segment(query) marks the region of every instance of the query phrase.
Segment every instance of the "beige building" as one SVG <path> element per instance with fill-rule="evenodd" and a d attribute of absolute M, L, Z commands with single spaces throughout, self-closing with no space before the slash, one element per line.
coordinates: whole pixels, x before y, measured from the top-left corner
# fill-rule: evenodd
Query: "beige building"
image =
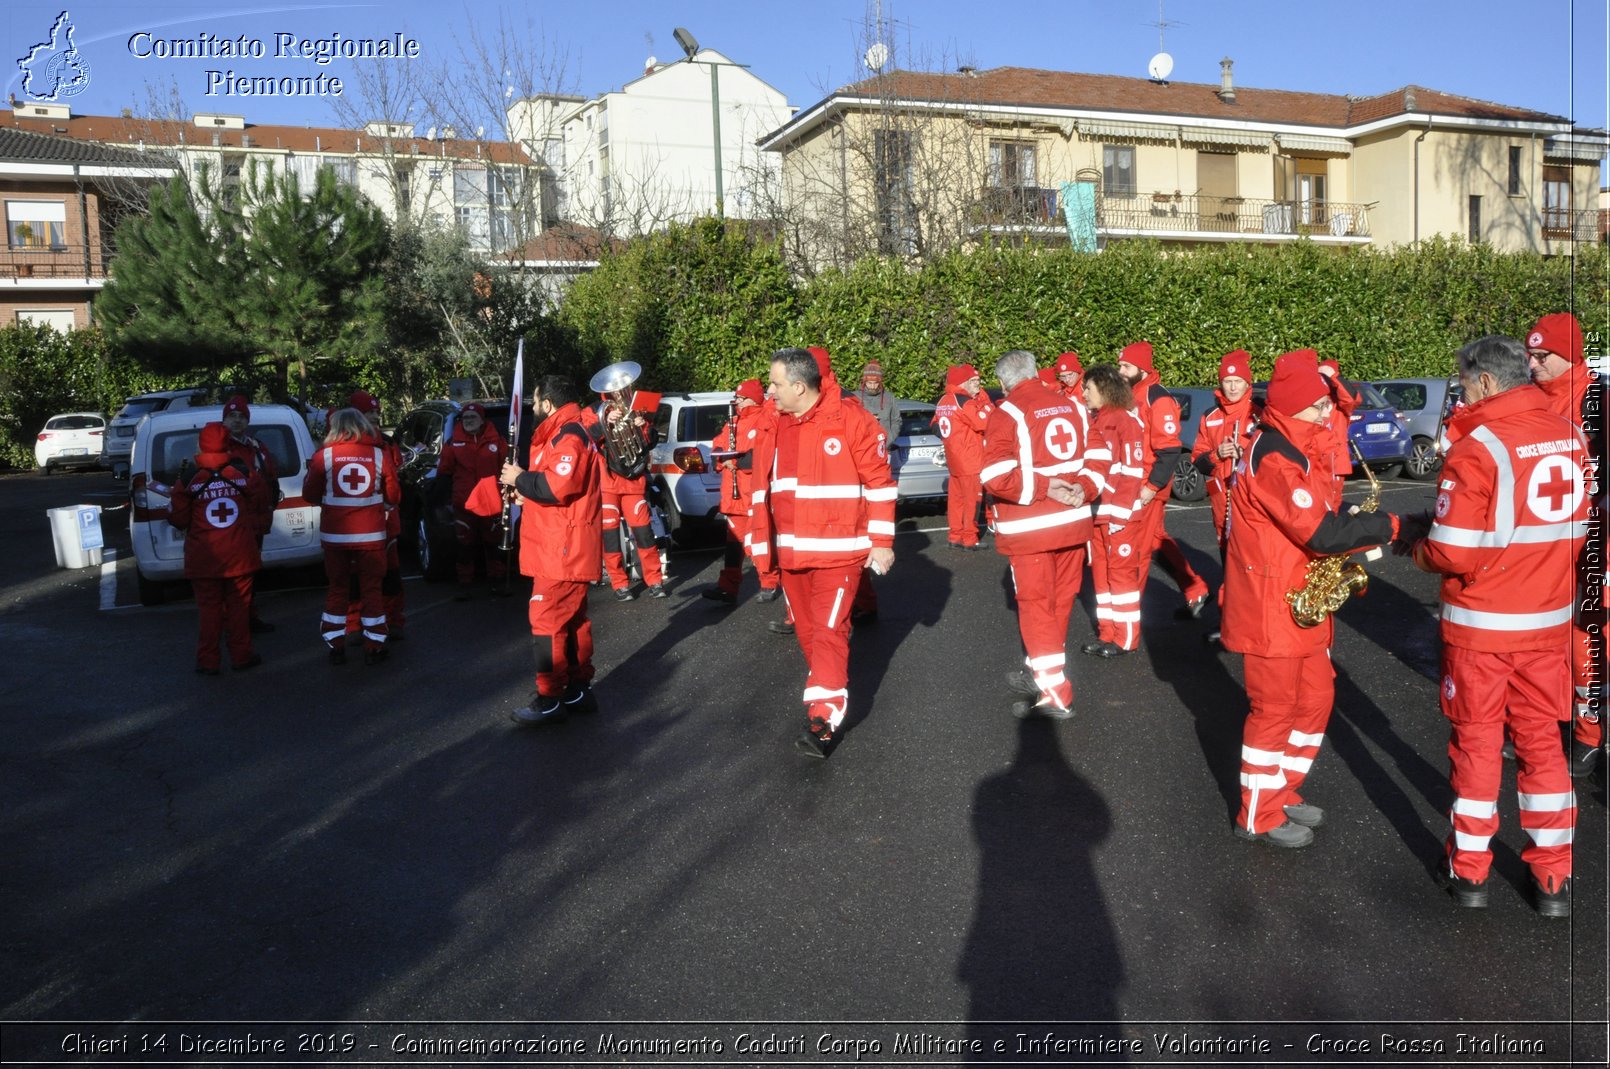
<path fill-rule="evenodd" d="M 874 251 L 919 257 L 986 238 L 1071 243 L 1088 249 L 1135 236 L 1189 243 L 1230 241 L 1289 242 L 1304 238 L 1332 246 L 1401 245 L 1438 234 L 1491 244 L 1500 250 L 1570 255 L 1576 243 L 1598 241 L 1597 204 L 1605 131 L 1576 129 L 1563 117 L 1411 87 L 1368 98 L 1235 87 L 1228 59 L 1219 86 L 1017 68 L 935 74 L 893 71 L 844 88 L 797 115 L 760 142 L 782 158 L 781 200 L 799 260 L 811 267 L 842 264 Z"/>

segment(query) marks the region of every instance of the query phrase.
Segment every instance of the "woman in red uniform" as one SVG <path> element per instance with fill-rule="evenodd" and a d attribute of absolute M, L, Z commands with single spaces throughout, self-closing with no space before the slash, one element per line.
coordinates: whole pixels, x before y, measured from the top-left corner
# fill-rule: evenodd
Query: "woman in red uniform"
<path fill-rule="evenodd" d="M 1224 355 L 1219 368 L 1219 387 L 1216 392 L 1217 406 L 1201 416 L 1192 451 L 1192 463 L 1204 476 L 1222 561 L 1225 547 L 1228 489 L 1232 471 L 1251 440 L 1261 406 L 1255 406 L 1250 390 L 1250 357 L 1244 350 L 1236 350 Z"/>
<path fill-rule="evenodd" d="M 1140 636 L 1140 606 L 1143 577 L 1140 571 L 1141 552 L 1135 541 L 1143 528 L 1131 522 L 1139 507 L 1139 495 L 1145 480 L 1145 432 L 1129 382 L 1112 365 L 1097 365 L 1084 376 L 1083 397 L 1092 417 L 1089 458 L 1096 458 L 1104 450 L 1109 456 L 1106 485 L 1097 504 L 1091 555 L 1092 578 L 1095 585 L 1097 640 L 1082 646 L 1082 652 L 1108 659 L 1137 650 Z"/>

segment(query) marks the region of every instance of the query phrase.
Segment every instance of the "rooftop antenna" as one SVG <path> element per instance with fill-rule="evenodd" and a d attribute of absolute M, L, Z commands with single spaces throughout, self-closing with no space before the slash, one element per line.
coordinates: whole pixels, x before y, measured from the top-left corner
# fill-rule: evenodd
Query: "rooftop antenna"
<path fill-rule="evenodd" d="M 876 74 L 880 73 L 890 58 L 889 48 L 882 40 L 884 33 L 884 23 L 881 8 L 881 0 L 875 0 L 874 7 L 873 32 L 874 40 L 863 55 L 863 61 L 867 68 Z"/>
<path fill-rule="evenodd" d="M 1165 82 L 1172 70 L 1174 63 L 1173 58 L 1165 49 L 1165 28 L 1181 24 L 1166 19 L 1164 13 L 1164 0 L 1158 0 L 1159 12 L 1158 19 L 1155 24 L 1158 28 L 1159 40 L 1159 50 L 1148 62 L 1148 76 L 1155 82 Z"/>

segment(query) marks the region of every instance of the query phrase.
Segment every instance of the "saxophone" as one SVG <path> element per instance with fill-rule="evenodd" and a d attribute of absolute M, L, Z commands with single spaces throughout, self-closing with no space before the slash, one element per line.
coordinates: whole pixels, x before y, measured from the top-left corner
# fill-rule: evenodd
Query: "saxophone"
<path fill-rule="evenodd" d="M 1350 554 L 1343 553 L 1325 556 L 1309 562 L 1303 586 L 1288 591 L 1285 597 L 1296 623 L 1303 628 L 1311 628 L 1319 625 L 1331 614 L 1339 610 L 1351 596 L 1363 596 L 1368 586 L 1368 576 L 1362 565 L 1351 559 Z M 1381 489 L 1379 482 L 1354 445 L 1354 451 L 1369 480 L 1371 489 L 1367 499 L 1356 508 L 1360 512 L 1375 512 L 1379 504 Z"/>

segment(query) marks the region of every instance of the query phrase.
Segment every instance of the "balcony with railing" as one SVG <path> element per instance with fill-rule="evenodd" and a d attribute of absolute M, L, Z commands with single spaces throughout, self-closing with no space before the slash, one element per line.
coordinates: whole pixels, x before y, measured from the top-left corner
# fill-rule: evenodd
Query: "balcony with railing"
<path fill-rule="evenodd" d="M 34 282 L 56 280 L 75 280 L 81 284 L 87 279 L 101 281 L 107 277 L 107 264 L 110 258 L 109 251 L 97 244 L 86 248 L 83 244 L 29 245 L 10 244 L 0 250 L 0 281 L 25 280 Z"/>
<path fill-rule="evenodd" d="M 1369 204 L 1198 195 L 1097 193 L 1095 204 L 1097 233 L 1108 236 L 1152 235 L 1202 240 L 1312 237 L 1316 240 L 1354 243 L 1370 240 Z M 1053 237 L 1065 225 L 1064 206 L 1058 189 L 1038 187 L 985 187 L 973 207 L 973 218 L 979 229 L 1000 232 L 1040 233 Z"/>
<path fill-rule="evenodd" d="M 1544 208 L 1542 222 L 1544 238 L 1589 243 L 1601 240 L 1600 212 L 1596 210 L 1573 211 L 1569 209 Z"/>

